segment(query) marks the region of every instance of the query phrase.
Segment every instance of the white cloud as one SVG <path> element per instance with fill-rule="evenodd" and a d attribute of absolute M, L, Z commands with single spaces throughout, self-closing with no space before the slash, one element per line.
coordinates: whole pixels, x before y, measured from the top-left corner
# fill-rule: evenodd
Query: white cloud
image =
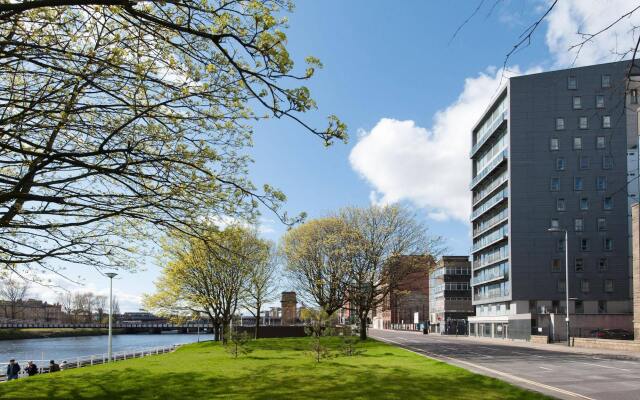
<path fill-rule="evenodd" d="M 569 51 L 570 46 L 578 44 L 585 39 L 580 33 L 593 34 L 608 26 L 622 16 L 632 10 L 639 5 L 627 0 L 564 0 L 558 2 L 547 18 L 546 44 L 555 61 L 554 67 L 567 67 L 573 65 L 574 61 L 576 66 L 615 61 L 620 59 L 620 53 L 624 53 L 635 46 L 638 37 L 633 27 L 640 25 L 640 10 L 621 20 L 610 29 L 605 31 L 583 46 L 578 55 L 576 49 Z"/>
<path fill-rule="evenodd" d="M 426 209 L 430 218 L 440 221 L 452 218 L 467 222 L 470 209 L 470 193 L 468 187 L 470 176 L 470 130 L 498 90 L 502 71 L 491 68 L 475 77 L 466 79 L 463 92 L 452 105 L 436 113 L 434 126 L 430 129 L 418 126 L 412 120 L 402 121 L 389 118 L 382 118 L 373 129 L 360 137 L 349 157 L 352 167 L 371 183 L 375 190 L 370 196 L 371 203 L 391 203 L 406 200 Z"/>

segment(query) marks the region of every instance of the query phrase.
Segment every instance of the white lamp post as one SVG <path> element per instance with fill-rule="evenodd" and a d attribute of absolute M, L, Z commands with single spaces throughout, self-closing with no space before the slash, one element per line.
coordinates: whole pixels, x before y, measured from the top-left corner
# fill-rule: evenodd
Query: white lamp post
<path fill-rule="evenodd" d="M 118 274 L 113 272 L 109 272 L 104 274 L 110 279 L 110 284 L 109 307 L 108 330 L 108 359 L 110 363 L 112 360 L 112 326 L 113 304 L 112 286 L 113 278 Z"/>
<path fill-rule="evenodd" d="M 566 304 L 566 318 L 567 342 L 567 346 L 571 346 L 570 341 L 570 329 L 569 306 L 569 266 L 568 231 L 557 227 L 553 227 L 548 229 L 549 232 L 564 232 L 565 236 L 564 240 L 565 254 L 565 282 Z"/>

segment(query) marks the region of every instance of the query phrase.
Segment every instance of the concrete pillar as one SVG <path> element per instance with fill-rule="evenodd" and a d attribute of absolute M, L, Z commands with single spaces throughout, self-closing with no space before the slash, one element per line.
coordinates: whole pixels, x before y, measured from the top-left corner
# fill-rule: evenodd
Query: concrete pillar
<path fill-rule="evenodd" d="M 636 341 L 640 341 L 640 205 L 637 203 L 632 205 L 632 251 L 633 261 L 632 265 L 633 293 L 633 309 L 634 317 L 633 321 L 634 329 L 634 337 Z"/>

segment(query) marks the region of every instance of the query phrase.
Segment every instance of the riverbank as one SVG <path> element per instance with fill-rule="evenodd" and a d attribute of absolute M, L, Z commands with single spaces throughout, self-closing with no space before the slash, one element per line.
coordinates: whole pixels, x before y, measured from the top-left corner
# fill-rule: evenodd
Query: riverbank
<path fill-rule="evenodd" d="M 44 338 L 67 337 L 94 336 L 104 335 L 108 334 L 108 329 L 100 328 L 55 328 L 39 329 L 25 328 L 23 329 L 0 329 L 0 340 L 40 339 Z M 124 329 L 113 329 L 113 335 L 124 333 Z"/>
<path fill-rule="evenodd" d="M 363 353 L 351 356 L 339 356 L 342 342 L 338 337 L 322 339 L 332 356 L 316 364 L 310 351 L 312 342 L 311 338 L 263 339 L 249 342 L 248 347 L 252 352 L 234 359 L 220 343 L 212 342 L 185 345 L 172 353 L 41 375 L 0 384 L 0 399 L 33 398 L 35 393 L 51 399 L 89 398 L 94 399 L 175 399 L 187 397 L 198 399 L 224 398 L 229 399 L 280 399 L 285 398 L 308 399 L 391 399 L 414 398 L 445 399 L 536 400 L 549 398 L 539 394 L 524 390 L 499 380 L 475 374 L 463 369 L 426 358 L 403 349 L 372 340 L 357 345 Z"/>

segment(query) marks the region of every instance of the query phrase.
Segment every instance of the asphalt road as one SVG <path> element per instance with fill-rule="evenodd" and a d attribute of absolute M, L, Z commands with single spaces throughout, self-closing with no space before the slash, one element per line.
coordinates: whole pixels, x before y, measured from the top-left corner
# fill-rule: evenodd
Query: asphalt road
<path fill-rule="evenodd" d="M 369 329 L 369 336 L 404 347 L 410 350 L 481 374 L 498 378 L 519 386 L 562 399 L 633 400 L 640 400 L 640 358 L 619 356 L 604 354 L 586 354 L 529 347 L 508 342 L 498 343 L 494 340 L 459 338 L 434 334 L 424 335 L 413 332 L 390 331 Z"/>

